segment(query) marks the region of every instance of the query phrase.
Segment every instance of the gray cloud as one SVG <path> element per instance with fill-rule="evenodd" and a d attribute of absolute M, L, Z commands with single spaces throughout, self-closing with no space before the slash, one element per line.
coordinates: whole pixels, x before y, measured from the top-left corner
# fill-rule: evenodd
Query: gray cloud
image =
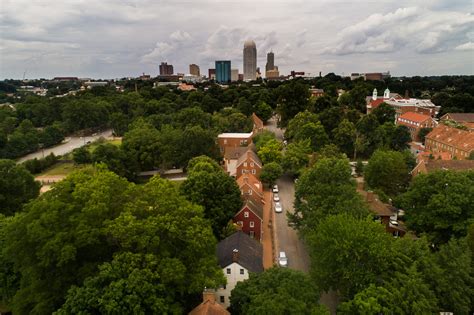
<path fill-rule="evenodd" d="M 218 59 L 231 59 L 233 68 L 242 69 L 242 50 L 244 40 L 252 39 L 256 42 L 258 53 L 258 66 L 264 68 L 267 51 L 274 50 L 276 63 L 283 74 L 293 70 L 303 70 L 311 73 L 324 72 L 391 71 L 395 74 L 411 75 L 416 74 L 473 73 L 472 48 L 474 42 L 472 4 L 470 0 L 389 0 L 374 2 L 359 0 L 281 0 L 277 1 L 229 0 L 152 0 L 52 1 L 3 0 L 0 9 L 0 76 L 8 78 L 20 78 L 27 67 L 29 77 L 51 77 L 61 75 L 71 75 L 109 78 L 138 75 L 144 72 L 156 75 L 160 61 L 172 62 L 178 72 L 187 72 L 189 63 L 198 63 L 203 73 Z"/>

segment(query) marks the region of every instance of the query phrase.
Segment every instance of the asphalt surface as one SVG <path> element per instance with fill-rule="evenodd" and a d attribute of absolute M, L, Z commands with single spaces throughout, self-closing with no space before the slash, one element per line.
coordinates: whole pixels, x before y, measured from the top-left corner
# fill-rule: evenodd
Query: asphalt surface
<path fill-rule="evenodd" d="M 22 157 L 17 160 L 17 163 L 22 163 L 22 162 L 36 158 L 39 159 L 44 157 L 52 153 L 56 155 L 63 155 L 68 153 L 77 148 L 84 146 L 88 142 L 92 142 L 99 139 L 101 137 L 108 138 L 112 136 L 112 130 L 111 129 L 98 133 L 94 136 L 78 137 L 68 137 L 65 142 L 59 145 L 35 152 Z"/>

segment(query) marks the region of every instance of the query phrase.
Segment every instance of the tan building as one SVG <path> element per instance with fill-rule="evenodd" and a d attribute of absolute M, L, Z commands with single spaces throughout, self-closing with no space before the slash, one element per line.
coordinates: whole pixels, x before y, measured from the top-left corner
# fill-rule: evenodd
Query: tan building
<path fill-rule="evenodd" d="M 435 159 L 431 160 L 425 160 L 423 158 L 411 172 L 412 176 L 416 176 L 420 174 L 427 174 L 431 172 L 443 170 L 461 171 L 474 170 L 474 160 L 439 160 Z"/>
<path fill-rule="evenodd" d="M 435 120 L 430 116 L 417 113 L 413 112 L 406 112 L 397 118 L 396 124 L 405 126 L 409 129 L 412 141 L 420 141 L 419 135 L 419 131 L 423 128 L 435 128 L 436 124 Z"/>
<path fill-rule="evenodd" d="M 266 73 L 266 78 L 268 79 L 279 78 L 280 74 L 279 73 L 278 67 L 275 67 L 275 68 L 271 70 L 267 70 Z"/>
<path fill-rule="evenodd" d="M 228 148 L 245 147 L 247 147 L 251 142 L 252 144 L 252 137 L 253 133 L 223 133 L 218 135 L 218 144 L 221 154 L 225 155 Z"/>
<path fill-rule="evenodd" d="M 243 80 L 246 81 L 254 80 L 256 79 L 257 69 L 257 52 L 255 42 L 251 40 L 247 40 L 244 44 L 243 55 Z"/>
<path fill-rule="evenodd" d="M 190 64 L 189 67 L 189 72 L 191 75 L 198 76 L 199 78 L 200 74 L 200 69 L 198 65 L 194 64 Z"/>
<path fill-rule="evenodd" d="M 245 174 L 251 174 L 258 178 L 259 178 L 261 172 L 262 166 L 262 162 L 254 151 L 249 148 L 246 153 L 241 156 L 237 162 L 236 170 L 236 174 L 237 178 Z"/>
<path fill-rule="evenodd" d="M 461 160 L 468 159 L 471 153 L 474 152 L 474 131 L 470 130 L 464 130 L 457 128 L 447 126 L 443 124 L 441 124 L 433 129 L 425 138 L 425 143 L 426 149 L 434 153 L 435 154 L 441 152 L 450 152 L 451 158 L 455 158 Z"/>
<path fill-rule="evenodd" d="M 231 80 L 232 82 L 239 81 L 239 70 L 237 69 L 231 69 Z"/>

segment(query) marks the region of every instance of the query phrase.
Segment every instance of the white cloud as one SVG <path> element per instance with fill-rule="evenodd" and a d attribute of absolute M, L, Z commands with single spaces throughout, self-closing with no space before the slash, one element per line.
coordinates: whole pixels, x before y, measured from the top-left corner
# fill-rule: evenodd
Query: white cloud
<path fill-rule="evenodd" d="M 170 35 L 170 39 L 174 41 L 186 41 L 191 39 L 191 38 L 190 34 L 184 31 L 178 30 L 177 30 Z"/>
<path fill-rule="evenodd" d="M 466 42 L 466 43 L 459 45 L 455 47 L 455 50 L 466 51 L 474 50 L 474 42 Z"/>
<path fill-rule="evenodd" d="M 466 32 L 474 26 L 474 19 L 473 15 L 456 12 L 446 12 L 432 11 L 415 7 L 401 8 L 384 15 L 380 14 L 373 14 L 359 23 L 344 28 L 339 34 L 335 43 L 324 51 L 324 53 L 342 55 L 362 53 L 388 53 L 406 49 L 422 53 L 434 53 L 452 49 L 458 43 L 466 40 Z"/>
<path fill-rule="evenodd" d="M 175 46 L 165 42 L 157 42 L 156 45 L 152 51 L 142 56 L 141 61 L 147 63 L 149 62 L 154 63 L 161 59 L 167 59 L 175 49 Z"/>

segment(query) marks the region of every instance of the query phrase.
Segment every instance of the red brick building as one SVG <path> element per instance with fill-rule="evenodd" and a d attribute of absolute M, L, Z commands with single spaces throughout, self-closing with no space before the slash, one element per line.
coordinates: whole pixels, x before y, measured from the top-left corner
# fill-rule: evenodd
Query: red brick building
<path fill-rule="evenodd" d="M 223 133 L 218 135 L 218 140 L 217 138 L 219 148 L 222 155 L 224 155 L 226 151 L 226 148 L 247 147 L 248 145 L 252 143 L 252 137 L 253 133 Z"/>
<path fill-rule="evenodd" d="M 250 200 L 256 204 L 261 204 L 264 202 L 263 187 L 262 183 L 252 174 L 244 174 L 237 179 L 237 184 L 241 192 L 242 197 L 243 201 Z"/>
<path fill-rule="evenodd" d="M 245 202 L 241 210 L 234 215 L 233 221 L 240 226 L 242 231 L 247 234 L 251 237 L 259 241 L 260 241 L 262 235 L 263 213 L 263 208 L 262 204 L 257 204 L 248 199 Z"/>
<path fill-rule="evenodd" d="M 474 152 L 474 131 L 470 130 L 465 130 L 444 125 L 445 124 L 441 124 L 433 129 L 425 138 L 425 143 L 426 149 L 436 154 L 443 152 L 447 152 L 451 154 L 451 159 L 455 158 L 459 160 L 468 159 L 471 153 Z"/>
<path fill-rule="evenodd" d="M 251 174 L 258 178 L 259 178 L 261 171 L 262 166 L 262 162 L 254 151 L 248 148 L 247 152 L 240 157 L 237 162 L 236 171 L 236 177 L 238 178 L 244 174 Z"/>
<path fill-rule="evenodd" d="M 434 120 L 431 116 L 413 112 L 406 112 L 397 118 L 396 124 L 405 126 L 409 129 L 412 141 L 420 141 L 419 135 L 419 131 L 423 128 L 433 128 L 436 126 L 436 122 Z"/>

